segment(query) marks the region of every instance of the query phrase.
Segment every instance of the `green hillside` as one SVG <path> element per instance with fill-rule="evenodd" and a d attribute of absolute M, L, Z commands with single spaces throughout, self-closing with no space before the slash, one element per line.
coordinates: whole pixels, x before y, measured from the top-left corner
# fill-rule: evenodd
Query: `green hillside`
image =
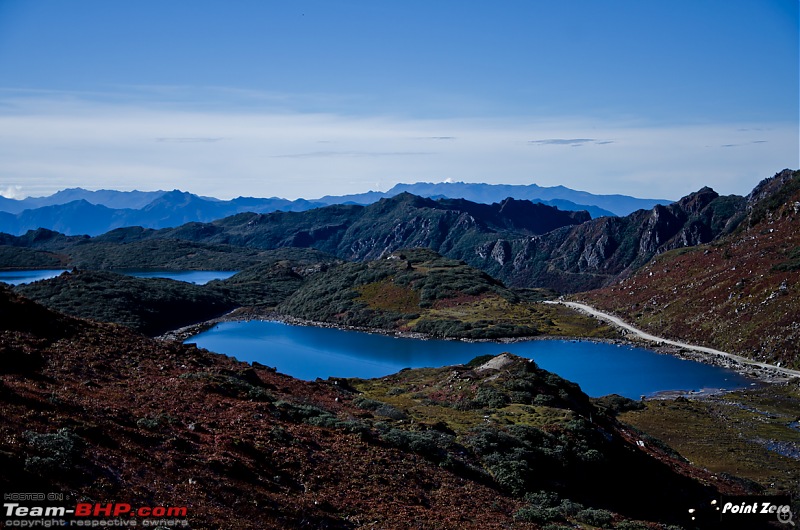
<path fill-rule="evenodd" d="M 411 249 L 396 252 L 385 258 L 371 262 L 345 263 L 313 276 L 276 308 L 279 312 L 304 319 L 331 323 L 339 325 L 422 333 L 444 338 L 488 338 L 534 336 L 542 334 L 591 336 L 616 336 L 608 327 L 563 309 L 530 301 L 533 297 L 530 291 L 519 292 L 510 289 L 480 270 L 425 249 Z"/>
<path fill-rule="evenodd" d="M 14 290 L 52 309 L 74 316 L 99 321 L 117 323 L 149 335 L 156 335 L 183 326 L 214 318 L 236 307 L 234 300 L 225 291 L 208 286 L 198 286 L 189 283 L 159 278 L 137 278 L 109 272 L 97 271 L 72 271 L 48 280 L 20 286 Z"/>

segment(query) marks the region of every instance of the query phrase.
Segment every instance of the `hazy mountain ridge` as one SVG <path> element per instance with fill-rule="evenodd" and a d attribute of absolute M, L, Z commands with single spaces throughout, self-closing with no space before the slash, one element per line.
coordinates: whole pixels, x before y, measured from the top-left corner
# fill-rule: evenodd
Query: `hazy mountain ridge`
<path fill-rule="evenodd" d="M 513 185 L 453 182 L 451 183 L 432 183 L 398 184 L 386 193 L 389 194 L 405 192 L 427 197 L 439 195 L 452 198 L 456 197 L 466 199 L 474 202 L 487 203 L 499 202 L 508 197 L 538 201 L 564 209 L 561 204 L 590 205 L 619 216 L 627 215 L 639 209 L 649 209 L 658 204 L 668 204 L 673 201 L 662 199 L 644 199 L 616 194 L 609 195 L 597 194 L 571 189 L 563 186 L 543 187 L 535 184 L 525 185 Z M 593 218 L 609 215 L 608 213 L 597 215 L 591 210 L 584 208 L 591 213 Z"/>
<path fill-rule="evenodd" d="M 635 212 L 629 216 L 589 219 L 585 214 L 569 213 L 525 201 L 508 201 L 488 207 L 467 201 L 442 199 L 435 201 L 405 194 L 364 207 L 339 205 L 300 213 L 278 213 L 256 216 L 245 214 L 204 225 L 193 224 L 153 233 L 151 237 L 185 239 L 201 242 L 264 248 L 287 246 L 313 247 L 347 260 L 365 260 L 376 259 L 401 248 L 426 247 L 484 270 L 512 286 L 552 288 L 564 292 L 573 292 L 602 286 L 633 271 L 658 253 L 671 249 L 706 243 L 733 229 L 744 218 L 746 200 L 741 197 L 721 197 L 707 187 L 673 204 Z"/>
<path fill-rule="evenodd" d="M 81 188 L 69 188 L 57 192 L 49 196 L 39 197 L 29 197 L 22 199 L 11 199 L 4 197 L 0 197 L 0 211 L 16 214 L 28 210 L 49 206 L 62 205 L 70 202 L 84 200 L 90 204 L 103 206 L 114 209 L 139 209 L 168 192 L 162 191 L 143 192 L 137 190 L 126 192 L 111 190 L 102 190 L 92 191 Z"/>
<path fill-rule="evenodd" d="M 190 222 L 206 222 L 248 211 L 261 212 L 307 210 L 321 205 L 302 200 L 292 201 L 277 198 L 263 199 L 240 198 L 229 201 L 201 197 L 193 194 L 176 190 L 168 192 L 149 192 L 152 199 L 143 206 L 119 208 L 110 207 L 99 202 L 103 201 L 113 204 L 140 204 L 141 200 L 128 200 L 117 195 L 130 192 L 109 192 L 99 197 L 90 194 L 97 193 L 78 189 L 60 197 L 82 197 L 65 203 L 52 204 L 31 209 L 25 209 L 15 214 L 0 211 L 0 231 L 19 235 L 31 230 L 42 228 L 53 230 L 69 235 L 99 235 L 118 228 L 137 226 L 156 229 L 178 226 Z M 18 209 L 18 205 L 14 205 L 9 209 Z M 98 202 L 94 203 L 82 195 Z"/>
<path fill-rule="evenodd" d="M 111 190 L 90 191 L 79 188 L 66 189 L 47 197 L 33 197 L 17 200 L 0 197 L 0 232 L 17 235 L 40 228 L 58 231 L 68 235 L 98 235 L 117 228 L 135 226 L 158 229 L 172 227 L 191 222 L 207 222 L 245 212 L 268 213 L 275 211 L 304 211 L 332 204 L 354 204 L 367 205 L 405 192 L 426 197 L 462 199 L 488 204 L 501 202 L 507 198 L 525 199 L 570 211 L 588 211 L 593 218 L 629 213 L 633 209 L 668 202 L 617 195 L 596 195 L 559 186 L 550 188 L 533 185 L 525 186 L 454 183 L 418 184 L 399 184 L 387 192 L 369 192 L 355 195 L 327 196 L 316 200 L 296 199 L 240 197 L 227 201 L 180 191 L 122 192 Z M 567 198 L 578 199 L 579 203 Z"/>

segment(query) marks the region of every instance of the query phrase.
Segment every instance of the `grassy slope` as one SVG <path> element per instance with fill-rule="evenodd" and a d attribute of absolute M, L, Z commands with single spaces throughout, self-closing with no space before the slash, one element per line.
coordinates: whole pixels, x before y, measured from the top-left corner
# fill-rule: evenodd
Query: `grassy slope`
<path fill-rule="evenodd" d="M 224 290 L 161 278 L 142 279 L 103 271 L 73 271 L 51 279 L 18 286 L 16 291 L 43 304 L 48 307 L 78 317 L 120 324 L 149 335 L 156 335 L 172 329 L 217 317 L 237 306 L 234 301 Z"/>
<path fill-rule="evenodd" d="M 425 333 L 440 337 L 485 338 L 528 336 L 543 334 L 604 337 L 617 336 L 608 327 L 560 308 L 528 301 L 533 298 L 530 292 L 516 293 L 484 273 L 461 262 L 443 257 L 429 250 L 415 249 L 395 252 L 391 258 L 365 263 L 345 263 L 313 277 L 278 307 L 279 311 L 300 318 L 352 326 Z"/>
<path fill-rule="evenodd" d="M 796 382 L 784 385 L 773 385 L 745 392 L 737 392 L 700 400 L 648 401 L 644 410 L 627 412 L 620 416 L 621 420 L 667 443 L 695 464 L 716 473 L 727 473 L 755 481 L 763 487 L 768 494 L 791 494 L 800 503 L 800 464 L 800 430 L 797 423 L 800 418 L 800 388 Z"/>

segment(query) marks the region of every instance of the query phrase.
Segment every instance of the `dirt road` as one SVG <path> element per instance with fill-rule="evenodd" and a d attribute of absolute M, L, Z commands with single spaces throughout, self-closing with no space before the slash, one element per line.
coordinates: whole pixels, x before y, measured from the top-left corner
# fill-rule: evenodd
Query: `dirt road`
<path fill-rule="evenodd" d="M 671 340 L 655 336 L 645 332 L 627 323 L 615 316 L 598 310 L 585 304 L 575 302 L 559 301 L 550 301 L 549 303 L 555 303 L 562 304 L 577 310 L 584 312 L 597 318 L 608 322 L 631 333 L 644 340 L 664 345 L 670 345 L 685 349 L 723 357 L 741 364 L 754 366 L 769 370 L 775 371 L 791 377 L 800 377 L 800 371 L 793 370 L 776 366 L 766 363 L 756 361 L 737 355 L 706 347 Z"/>

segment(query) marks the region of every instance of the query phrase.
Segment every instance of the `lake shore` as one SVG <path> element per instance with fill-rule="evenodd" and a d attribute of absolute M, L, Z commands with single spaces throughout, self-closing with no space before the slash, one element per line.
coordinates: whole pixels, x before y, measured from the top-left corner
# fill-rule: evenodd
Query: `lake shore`
<path fill-rule="evenodd" d="M 771 383 L 789 381 L 800 377 L 800 371 L 793 370 L 757 361 L 738 355 L 703 346 L 690 344 L 655 336 L 628 324 L 618 317 L 604 312 L 582 303 L 562 301 L 546 301 L 551 304 L 562 304 L 609 323 L 622 331 L 634 344 L 643 345 L 649 349 L 677 356 L 684 359 L 692 360 L 731 369 L 739 373 L 758 380 Z"/>
<path fill-rule="evenodd" d="M 749 360 L 743 357 L 702 347 L 679 343 L 649 335 L 649 339 L 630 331 L 636 327 L 621 327 L 625 339 L 609 339 L 554 335 L 543 335 L 494 339 L 442 339 L 469 342 L 488 342 L 512 344 L 518 342 L 536 340 L 557 340 L 598 342 L 641 347 L 662 354 L 729 369 L 760 383 L 784 383 L 800 377 L 800 373 L 782 368 Z M 216 318 L 170 331 L 158 337 L 161 340 L 178 341 L 182 342 L 223 322 L 262 320 L 282 322 L 290 325 L 309 326 L 370 333 L 423 340 L 440 339 L 426 334 L 395 330 L 342 325 L 304 319 L 278 313 L 269 308 L 243 307 Z M 721 393 L 713 389 L 704 389 L 700 391 L 669 393 L 665 393 L 653 397 L 659 399 L 671 399 L 677 397 L 702 397 Z M 584 309 L 573 306 L 574 311 Z M 618 325 L 613 320 L 606 320 L 613 324 Z"/>

